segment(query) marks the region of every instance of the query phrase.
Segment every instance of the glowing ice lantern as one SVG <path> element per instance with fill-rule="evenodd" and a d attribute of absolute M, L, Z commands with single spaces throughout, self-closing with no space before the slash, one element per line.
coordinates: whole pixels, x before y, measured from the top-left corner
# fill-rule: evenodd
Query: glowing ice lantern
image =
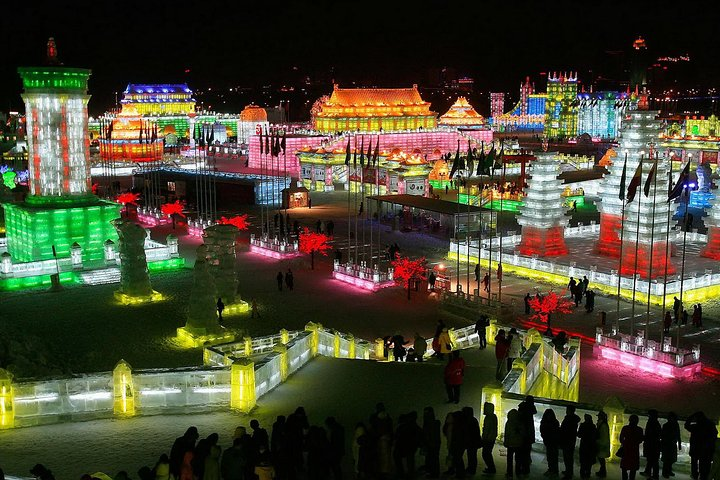
<path fill-rule="evenodd" d="M 12 259 L 11 255 L 7 252 L 3 252 L 2 255 L 2 259 L 0 267 L 1 272 L 5 275 L 8 275 L 12 273 Z"/>
<path fill-rule="evenodd" d="M 280 356 L 280 377 L 283 382 L 287 379 L 288 375 L 288 359 L 287 350 L 288 350 L 286 345 L 278 344 L 273 347 L 273 351 L 278 353 Z"/>
<path fill-rule="evenodd" d="M 669 352 L 671 351 L 672 343 L 672 338 L 669 336 L 667 336 L 663 338 L 663 351 L 665 352 Z"/>
<path fill-rule="evenodd" d="M 385 352 L 384 339 L 382 338 L 377 338 L 375 341 L 375 350 L 376 360 L 381 361 L 385 359 Z"/>
<path fill-rule="evenodd" d="M 319 330 L 322 329 L 322 325 L 318 323 L 309 322 L 305 327 L 305 331 L 311 332 L 310 338 L 311 346 L 311 356 L 317 356 L 318 352 L 319 344 Z"/>
<path fill-rule="evenodd" d="M 700 357 L 700 345 L 698 344 L 694 344 L 692 350 L 694 359 L 697 361 L 699 361 Z"/>
<path fill-rule="evenodd" d="M 12 383 L 12 374 L 4 369 L 0 369 L 0 429 L 8 429 L 14 427 L 14 395 Z"/>
<path fill-rule="evenodd" d="M 356 344 L 355 337 L 352 335 L 347 335 L 348 347 L 348 358 L 353 359 L 357 358 L 356 357 Z"/>
<path fill-rule="evenodd" d="M 619 436 L 624 423 L 624 418 L 625 406 L 617 397 L 610 397 L 607 401 L 602 410 L 607 414 L 610 437 L 610 450 L 612 459 L 616 459 L 615 453 L 618 449 L 620 445 Z"/>
<path fill-rule="evenodd" d="M 252 355 L 252 341 L 251 337 L 245 337 L 243 338 L 244 344 L 244 355 L 248 357 Z"/>
<path fill-rule="evenodd" d="M 134 416 L 136 412 L 135 393 L 130 364 L 121 359 L 113 370 L 113 413 L 118 416 Z"/>
<path fill-rule="evenodd" d="M 230 404 L 231 408 L 239 410 L 242 412 L 247 413 L 255 407 L 256 403 L 254 362 L 249 359 L 243 358 L 236 361 L 231 367 L 231 400 Z"/>
<path fill-rule="evenodd" d="M 179 257 L 178 244 L 178 237 L 173 234 L 169 234 L 166 238 L 166 242 L 168 247 L 170 256 L 173 258 Z"/>
<path fill-rule="evenodd" d="M 76 242 L 74 242 L 71 247 L 71 260 L 73 269 L 82 269 L 83 265 L 82 260 L 82 247 Z"/>
<path fill-rule="evenodd" d="M 596 341 L 598 344 L 602 344 L 603 329 L 600 327 L 596 327 Z"/>
<path fill-rule="evenodd" d="M 335 331 L 334 338 L 334 357 L 336 358 L 340 358 L 341 356 L 341 338 L 339 332 Z"/>
<path fill-rule="evenodd" d="M 498 419 L 503 419 L 504 417 L 502 399 L 502 384 L 498 382 L 495 382 L 482 387 L 481 404 L 484 410 L 484 403 L 492 403 L 494 406 L 494 412 Z M 503 430 L 499 427 L 498 432 L 498 439 Z"/>
<path fill-rule="evenodd" d="M 104 260 L 107 265 L 116 264 L 115 247 L 115 243 L 109 239 L 104 242 Z"/>

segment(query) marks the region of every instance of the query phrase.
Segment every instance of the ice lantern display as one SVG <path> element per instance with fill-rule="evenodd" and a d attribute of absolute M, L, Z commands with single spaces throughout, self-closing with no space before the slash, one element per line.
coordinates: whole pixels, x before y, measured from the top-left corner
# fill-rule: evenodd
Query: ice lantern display
<path fill-rule="evenodd" d="M 568 222 L 566 217 L 561 194 L 563 189 L 559 178 L 559 163 L 554 160 L 555 154 L 541 153 L 531 165 L 531 177 L 528 181 L 528 186 L 524 203 L 520 208 L 520 214 L 517 219 L 518 223 L 522 226 L 522 238 L 518 248 L 521 255 L 529 256 L 536 255 L 540 257 L 559 256 L 567 254 L 567 250 L 564 238 L 564 230 Z"/>

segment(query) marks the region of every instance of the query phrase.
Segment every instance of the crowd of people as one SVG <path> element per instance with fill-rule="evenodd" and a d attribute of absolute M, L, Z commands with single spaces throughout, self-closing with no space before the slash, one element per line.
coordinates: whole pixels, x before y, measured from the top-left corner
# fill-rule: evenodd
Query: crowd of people
<path fill-rule="evenodd" d="M 424 407 L 421 419 L 417 411 L 400 414 L 395 422 L 383 403 L 378 403 L 368 419 L 357 422 L 351 435 L 347 435 L 345 427 L 333 417 L 327 417 L 322 425 L 311 425 L 304 408 L 300 406 L 288 416 L 279 415 L 268 433 L 255 418 L 249 422 L 249 429 L 240 425 L 233 431 L 231 445 L 222 450 L 219 434 L 213 433 L 202 439 L 196 427 L 191 427 L 172 444 L 169 454 L 162 454 L 154 465 L 142 467 L 137 473 L 138 480 L 323 480 L 348 478 L 385 480 L 392 478 L 407 480 L 423 475 L 427 478 L 453 477 L 458 479 L 478 474 L 493 475 L 497 473 L 493 455 L 500 427 L 493 403 L 486 402 L 478 417 L 470 406 L 449 412 L 442 423 L 431 406 Z M 508 411 L 501 432 L 506 455 L 505 476 L 530 478 L 531 453 L 534 443 L 543 443 L 547 468 L 543 476 L 568 480 L 574 477 L 577 459 L 580 479 L 590 479 L 594 465 L 598 465 L 595 477 L 607 477 L 607 461 L 613 453 L 619 458 L 623 480 L 633 480 L 638 472 L 651 479 L 675 477 L 673 467 L 682 448 L 680 423 L 673 412 L 661 426 L 657 410 L 649 410 L 644 428 L 640 426 L 638 415 L 631 415 L 619 434 L 619 449 L 611 452 L 611 427 L 606 413 L 600 409 L 594 422 L 591 413 L 579 418 L 573 405 L 568 405 L 561 421 L 550 407 L 542 412 L 537 433 L 534 421 L 539 414 L 533 396 L 527 396 L 517 407 Z M 720 441 L 716 427 L 702 412 L 696 412 L 683 423 L 689 434 L 689 454 L 691 461 L 691 477 L 696 480 L 720 479 Z M 37 480 L 54 480 L 54 474 L 39 463 L 30 471 Z M 84 474 L 80 480 L 110 480 L 105 474 Z M 113 480 L 128 480 L 131 475 L 121 470 Z M 441 449 L 443 437 L 447 453 L 441 463 Z M 421 465 L 416 467 L 418 456 L 423 459 Z M 479 465 L 478 452 L 485 467 Z"/>

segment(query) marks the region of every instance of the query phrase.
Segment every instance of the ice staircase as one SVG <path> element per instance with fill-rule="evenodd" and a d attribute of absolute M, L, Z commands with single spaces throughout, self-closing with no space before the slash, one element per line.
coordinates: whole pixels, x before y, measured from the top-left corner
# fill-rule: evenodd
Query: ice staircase
<path fill-rule="evenodd" d="M 95 285 L 119 283 L 121 279 L 121 273 L 119 268 L 113 268 L 104 269 L 81 272 L 79 276 L 82 284 L 89 285 Z"/>

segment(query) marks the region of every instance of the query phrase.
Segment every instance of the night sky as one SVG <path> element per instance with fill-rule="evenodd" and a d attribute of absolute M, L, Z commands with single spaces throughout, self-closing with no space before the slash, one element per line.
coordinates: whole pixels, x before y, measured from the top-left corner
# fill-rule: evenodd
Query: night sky
<path fill-rule="evenodd" d="M 620 80 L 634 37 L 643 34 L 653 56 L 689 53 L 692 59 L 691 86 L 716 86 L 719 66 L 712 48 L 717 48 L 715 18 L 698 2 L 685 4 L 690 8 L 663 7 L 660 2 L 471 1 L 379 2 L 332 2 L 326 0 L 283 2 L 233 0 L 229 1 L 171 2 L 123 0 L 65 1 L 26 1 L 4 6 L 1 18 L 0 110 L 21 107 L 20 88 L 16 67 L 42 63 L 47 37 L 55 36 L 61 59 L 66 65 L 92 68 L 90 113 L 100 113 L 114 104 L 115 91 L 121 93 L 128 83 L 188 82 L 193 89 L 243 87 L 258 91 L 263 86 L 299 85 L 308 75 L 317 91 L 330 92 L 332 78 L 342 85 L 388 86 L 432 86 L 442 66 L 475 78 L 475 91 L 487 97 L 488 90 L 516 93 L 519 83 L 527 74 L 536 78 L 540 90 L 545 89 L 539 73 L 556 70 L 578 70 L 583 81 L 599 76 Z M 228 103 L 226 111 L 237 107 Z"/>

